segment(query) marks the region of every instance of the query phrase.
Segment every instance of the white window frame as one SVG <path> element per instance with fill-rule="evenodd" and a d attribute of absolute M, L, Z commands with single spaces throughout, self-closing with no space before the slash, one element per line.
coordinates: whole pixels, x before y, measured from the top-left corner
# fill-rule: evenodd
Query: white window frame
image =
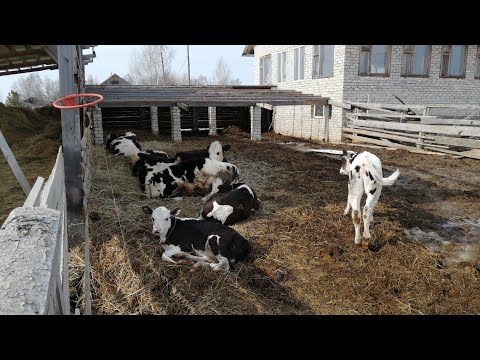
<path fill-rule="evenodd" d="M 334 75 L 334 45 L 313 45 L 313 49 L 312 70 L 312 78 L 316 79 L 317 78 L 322 78 L 333 77 Z M 322 73 L 322 69 L 324 64 L 324 56 L 321 56 L 325 53 L 322 54 L 322 50 L 324 50 L 323 46 L 331 46 L 332 48 L 332 68 L 331 73 L 328 74 Z M 315 65 L 317 61 L 319 63 L 318 67 L 319 71 L 317 75 L 315 72 L 316 65 L 315 67 Z"/>
<path fill-rule="evenodd" d="M 260 59 L 260 65 L 259 69 L 260 75 L 260 84 L 271 84 L 272 82 L 272 75 L 271 54 L 269 54 L 262 56 Z M 265 73 L 265 61 L 268 57 L 269 58 L 270 64 L 270 70 L 269 79 L 266 78 Z"/>
<path fill-rule="evenodd" d="M 305 79 L 305 46 L 301 46 L 294 48 L 294 81 L 306 80 Z M 300 60 L 302 51 L 303 49 L 303 72 L 301 73 L 300 71 L 302 68 L 300 65 Z"/>
<path fill-rule="evenodd" d="M 287 52 L 288 51 L 284 51 L 277 53 L 277 81 L 278 83 L 285 82 L 287 79 L 287 75 L 286 71 L 287 69 L 286 62 L 287 56 L 286 58 Z"/>

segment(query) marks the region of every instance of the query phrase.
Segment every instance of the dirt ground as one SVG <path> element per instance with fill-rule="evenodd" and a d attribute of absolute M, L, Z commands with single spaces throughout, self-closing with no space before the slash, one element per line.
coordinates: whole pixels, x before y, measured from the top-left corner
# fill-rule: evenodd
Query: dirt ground
<path fill-rule="evenodd" d="M 189 263 L 175 265 L 162 262 L 160 244 L 150 233 L 151 221 L 141 210 L 141 205 L 180 207 L 184 217 L 198 217 L 202 207 L 201 197 L 162 200 L 146 198 L 140 191 L 137 179 L 130 175 L 129 164 L 122 157 L 115 157 L 97 145 L 93 151 L 93 184 L 89 207 L 92 273 L 92 308 L 94 314 L 480 314 L 480 162 L 472 159 L 455 159 L 449 156 L 415 154 L 403 150 L 369 149 L 349 145 L 348 149 L 372 151 L 382 159 L 385 178 L 398 167 L 402 173 L 394 186 L 384 187 L 374 213 L 375 222 L 371 228 L 372 238 L 368 248 L 355 246 L 352 217 L 343 215 L 347 197 L 347 177 L 339 174 L 340 156 L 306 152 L 308 148 L 342 149 L 343 147 L 300 140 L 271 133 L 264 134 L 261 142 L 251 142 L 247 133 L 233 130 L 215 138 L 233 147 L 226 154 L 226 159 L 239 167 L 241 180 L 251 185 L 262 201 L 261 211 L 248 220 L 232 226 L 251 242 L 253 249 L 250 257 L 228 272 L 214 272 L 209 269 L 192 269 Z M 166 136 L 155 137 L 145 132 L 135 130 L 144 148 L 163 150 L 172 155 L 177 151 L 206 147 L 214 138 L 206 136 L 184 136 L 182 143 L 174 143 Z M 71 257 L 72 305 L 84 307 L 82 289 L 82 248 L 73 249 Z"/>

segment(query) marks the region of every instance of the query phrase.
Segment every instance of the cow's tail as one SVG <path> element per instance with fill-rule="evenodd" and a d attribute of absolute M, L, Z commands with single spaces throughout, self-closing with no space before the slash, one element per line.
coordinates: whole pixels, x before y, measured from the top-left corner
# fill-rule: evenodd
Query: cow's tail
<path fill-rule="evenodd" d="M 398 178 L 400 174 L 399 168 L 387 178 L 383 178 L 373 166 L 369 170 L 372 175 L 377 182 L 385 186 L 389 186 L 394 184 Z"/>

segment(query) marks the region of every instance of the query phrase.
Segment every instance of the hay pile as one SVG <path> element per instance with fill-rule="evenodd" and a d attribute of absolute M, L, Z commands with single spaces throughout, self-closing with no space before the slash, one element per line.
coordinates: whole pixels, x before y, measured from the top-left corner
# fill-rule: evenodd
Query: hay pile
<path fill-rule="evenodd" d="M 53 167 L 61 141 L 61 131 L 60 110 L 50 107 L 35 109 L 4 107 L 0 107 L 0 128 L 19 165 L 32 187 L 38 175 L 47 179 Z M 4 221 L 10 212 L 16 207 L 22 206 L 26 197 L 4 156 L 0 154 L 0 172 L 1 176 L 0 191 L 0 225 Z"/>
<path fill-rule="evenodd" d="M 131 175 L 127 160 L 106 153 L 103 147 L 94 147 L 92 158 L 94 167 L 92 193 L 89 201 L 92 275 L 92 309 L 94 314 L 416 314 L 480 313 L 480 276 L 473 263 L 465 263 L 458 267 L 443 267 L 439 257 L 420 244 L 409 241 L 402 231 L 413 224 L 425 229 L 436 227 L 432 215 L 410 201 L 416 189 L 385 187 L 375 211 L 377 224 L 372 227 L 370 250 L 354 246 L 351 218 L 343 216 L 346 199 L 346 179 L 338 173 L 339 159 L 297 152 L 268 139 L 256 144 L 242 137 L 227 135 L 217 138 L 224 144 L 233 145 L 225 157 L 240 168 L 240 177 L 254 188 L 262 202 L 261 211 L 250 219 L 233 227 L 252 242 L 253 248 L 249 259 L 236 265 L 234 271 L 217 273 L 205 268 L 192 270 L 191 264 L 185 261 L 180 266 L 161 262 L 162 249 L 150 233 L 151 222 L 141 209 L 142 205 L 176 207 L 182 208 L 181 216 L 198 217 L 202 207 L 200 197 L 185 197 L 180 200 L 147 199 L 140 191 L 137 179 Z M 180 144 L 171 143 L 168 137 L 160 137 L 158 142 L 141 142 L 144 147 L 172 153 L 206 147 L 212 141 L 212 137 L 189 137 Z M 74 297 L 82 304 L 82 293 L 74 293 Z M 74 292 L 82 292 L 77 285 Z M 140 140 L 145 137 L 138 131 Z"/>

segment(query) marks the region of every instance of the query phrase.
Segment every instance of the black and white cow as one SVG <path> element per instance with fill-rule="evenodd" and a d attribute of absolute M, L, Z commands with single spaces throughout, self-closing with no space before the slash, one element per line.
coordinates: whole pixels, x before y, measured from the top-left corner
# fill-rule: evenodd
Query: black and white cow
<path fill-rule="evenodd" d="M 226 225 L 231 225 L 249 218 L 253 210 L 259 210 L 260 206 L 260 202 L 252 188 L 248 185 L 244 183 L 236 183 L 228 186 L 222 185 L 218 187 L 218 192 L 212 195 L 207 201 L 203 208 L 201 216 L 206 220 L 219 222 Z"/>
<path fill-rule="evenodd" d="M 171 258 L 175 255 L 180 255 L 197 262 L 194 266 L 209 266 L 215 271 L 222 270 L 229 270 L 232 265 L 236 262 L 245 259 L 250 252 L 251 247 L 248 241 L 233 229 L 225 225 L 199 219 L 181 218 L 176 216 L 181 212 L 178 208 L 172 211 L 163 206 L 159 207 L 154 210 L 147 206 L 141 207 L 145 213 L 151 215 L 153 226 L 152 233 L 159 238 L 164 251 L 162 255 L 162 260 L 168 262 L 177 263 Z M 216 258 L 219 263 L 208 263 L 212 258 Z"/>
<path fill-rule="evenodd" d="M 139 177 L 141 169 L 145 169 L 154 165 L 158 163 L 168 163 L 175 164 L 177 163 L 176 159 L 172 159 L 168 157 L 168 154 L 162 151 L 152 150 L 148 150 L 144 151 L 138 152 L 132 161 L 133 165 L 132 166 L 132 175 Z"/>
<path fill-rule="evenodd" d="M 132 132 L 128 132 L 121 136 L 117 136 L 116 134 L 110 134 L 107 138 L 106 144 L 106 148 L 113 154 L 118 155 L 122 155 L 128 157 L 131 162 L 135 157 L 138 152 L 142 151 L 141 146 L 137 140 L 136 135 Z"/>
<path fill-rule="evenodd" d="M 359 153 L 343 150 L 342 165 L 341 164 L 340 174 L 349 175 L 347 205 L 343 214 L 347 215 L 351 208 L 353 209 L 352 214 L 352 218 L 355 229 L 355 244 L 361 244 L 360 228 L 361 220 L 360 216 L 361 210 L 361 200 L 364 194 L 368 195 L 363 210 L 363 214 L 364 230 L 363 237 L 369 240 L 371 236 L 369 229 L 370 224 L 373 220 L 373 211 L 382 191 L 382 186 L 389 186 L 395 183 L 400 174 L 399 168 L 387 178 L 383 178 L 383 170 L 381 160 L 375 155 L 366 151 Z"/>
<path fill-rule="evenodd" d="M 214 141 L 206 149 L 196 150 L 181 152 L 176 153 L 174 157 L 176 158 L 178 163 L 188 160 L 192 159 L 201 158 L 209 158 L 213 160 L 224 161 L 224 152 L 230 149 L 232 147 L 229 145 L 224 145 L 223 147 L 219 141 Z"/>
<path fill-rule="evenodd" d="M 152 166 L 153 170 L 149 170 L 145 178 L 145 192 L 150 198 L 159 197 L 163 198 L 171 196 L 175 196 L 199 194 L 206 194 L 211 190 L 211 194 L 215 193 L 220 185 L 227 183 L 233 183 L 239 178 L 239 172 L 237 167 L 230 163 L 213 160 L 209 158 L 187 160 L 175 165 L 165 166 L 158 170 L 159 166 Z"/>

